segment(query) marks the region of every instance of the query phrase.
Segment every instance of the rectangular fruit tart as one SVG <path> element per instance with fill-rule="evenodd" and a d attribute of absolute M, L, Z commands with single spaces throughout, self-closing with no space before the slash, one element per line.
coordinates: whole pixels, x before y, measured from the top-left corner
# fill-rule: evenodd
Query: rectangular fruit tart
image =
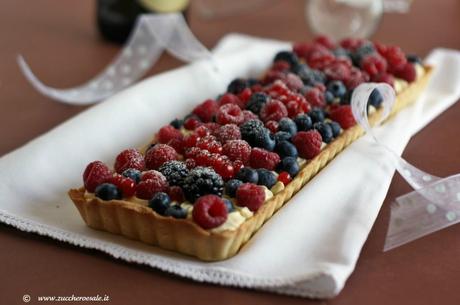
<path fill-rule="evenodd" d="M 112 168 L 97 160 L 88 164 L 83 174 L 84 187 L 69 190 L 69 194 L 87 225 L 93 228 L 121 235 L 166 249 L 197 257 L 207 261 L 222 260 L 235 255 L 257 230 L 301 188 L 343 149 L 364 133 L 356 123 L 351 112 L 350 97 L 354 88 L 364 82 L 386 82 L 393 86 L 398 95 L 393 113 L 415 100 L 426 85 L 432 69 L 423 65 L 417 56 L 407 55 L 397 46 L 389 46 L 360 39 L 346 39 L 337 44 L 325 37 L 318 37 L 311 43 L 294 43 L 292 50 L 278 52 L 268 70 L 258 79 L 237 78 L 228 85 L 227 91 L 218 97 L 201 102 L 185 118 L 175 119 L 158 131 L 148 145 L 142 149 L 129 148 L 119 153 Z M 368 102 L 368 111 L 371 124 L 376 121 L 381 111 L 382 97 L 378 91 L 373 91 Z"/>

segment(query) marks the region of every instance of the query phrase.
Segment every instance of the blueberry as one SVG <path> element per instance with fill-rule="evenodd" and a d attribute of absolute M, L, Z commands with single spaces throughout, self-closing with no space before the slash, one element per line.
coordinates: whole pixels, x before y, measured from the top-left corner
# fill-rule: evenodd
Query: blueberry
<path fill-rule="evenodd" d="M 420 57 L 414 54 L 407 54 L 406 57 L 407 61 L 408 61 L 415 64 L 422 64 L 422 61 Z"/>
<path fill-rule="evenodd" d="M 326 123 L 331 127 L 331 128 L 334 139 L 335 138 L 340 135 L 341 128 L 339 124 L 336 122 L 334 121 Z"/>
<path fill-rule="evenodd" d="M 362 45 L 353 52 L 351 53 L 351 57 L 354 65 L 359 67 L 362 59 L 368 55 L 370 55 L 376 52 L 376 51 L 372 43 L 366 43 Z"/>
<path fill-rule="evenodd" d="M 283 51 L 279 52 L 275 55 L 274 62 L 281 60 L 285 61 L 289 63 L 291 67 L 294 67 L 298 65 L 299 64 L 299 60 L 296 54 L 290 51 Z"/>
<path fill-rule="evenodd" d="M 279 143 L 278 143 L 275 150 L 279 154 L 281 158 L 288 157 L 286 156 L 296 157 L 298 156 L 298 152 L 295 146 L 291 143 L 287 141 L 283 141 Z"/>
<path fill-rule="evenodd" d="M 168 194 L 167 194 L 163 192 L 159 192 L 155 194 L 151 200 L 149 200 L 148 205 L 151 208 L 156 212 L 161 215 L 165 215 L 165 212 L 170 205 L 171 204 L 171 200 Z"/>
<path fill-rule="evenodd" d="M 238 94 L 246 88 L 247 88 L 248 84 L 248 82 L 244 79 L 238 78 L 236 79 L 235 79 L 231 82 L 230 83 L 227 88 L 227 92 L 235 94 Z"/>
<path fill-rule="evenodd" d="M 95 196 L 101 199 L 106 201 L 116 199 L 121 199 L 122 197 L 121 192 L 114 184 L 108 183 L 103 183 L 96 187 L 95 192 Z"/>
<path fill-rule="evenodd" d="M 341 47 L 339 47 L 337 48 L 332 51 L 335 56 L 338 57 L 345 57 L 350 58 L 350 52 L 345 49 Z"/>
<path fill-rule="evenodd" d="M 171 121 L 170 126 L 171 124 L 174 128 L 179 129 L 183 126 L 184 121 L 180 119 L 176 119 L 178 118 L 174 119 L 175 120 Z"/>
<path fill-rule="evenodd" d="M 283 131 L 277 131 L 274 136 L 276 144 L 277 144 L 283 141 L 287 141 L 287 140 L 291 139 L 292 135 L 290 133 Z"/>
<path fill-rule="evenodd" d="M 130 178 L 137 183 L 139 183 L 141 179 L 141 173 L 139 170 L 131 168 L 130 168 L 123 171 L 122 176 L 129 178 Z"/>
<path fill-rule="evenodd" d="M 224 203 L 227 209 L 227 212 L 230 213 L 234 211 L 235 211 L 235 209 L 231 200 L 224 198 L 223 199 Z"/>
<path fill-rule="evenodd" d="M 324 94 L 326 103 L 328 104 L 332 104 L 335 100 L 335 98 L 334 94 L 329 91 L 326 91 Z"/>
<path fill-rule="evenodd" d="M 297 128 L 296 124 L 292 119 L 285 117 L 286 118 L 282 118 L 279 122 L 279 125 L 278 130 L 281 131 L 287 132 L 291 134 L 291 136 L 294 136 L 297 132 Z"/>
<path fill-rule="evenodd" d="M 342 81 L 330 81 L 327 86 L 327 90 L 333 94 L 335 96 L 333 97 L 339 98 L 343 97 L 347 92 L 347 90 L 345 86 Z"/>
<path fill-rule="evenodd" d="M 323 110 L 319 108 L 313 108 L 308 114 L 310 117 L 312 122 L 315 123 L 319 122 L 323 122 L 325 118 L 325 114 Z"/>
<path fill-rule="evenodd" d="M 354 90 L 348 90 L 346 94 L 340 99 L 340 104 L 343 105 L 349 105 L 350 103 L 353 91 Z"/>
<path fill-rule="evenodd" d="M 173 204 L 175 205 L 168 206 L 164 212 L 164 216 L 171 216 L 178 219 L 185 219 L 187 216 L 187 210 L 183 208 L 179 205 L 177 204 Z"/>
<path fill-rule="evenodd" d="M 293 177 L 298 174 L 298 173 L 300 170 L 299 163 L 298 165 L 297 158 L 293 157 L 286 157 L 282 159 L 278 166 L 279 172 L 284 171 L 288 172 L 291 177 Z"/>
<path fill-rule="evenodd" d="M 326 77 L 324 73 L 318 70 L 312 69 L 307 66 L 304 64 L 300 64 L 292 71 L 299 76 L 305 85 L 313 86 L 318 83 L 323 83 L 326 81 Z"/>
<path fill-rule="evenodd" d="M 311 129 L 312 127 L 312 120 L 310 116 L 306 114 L 301 114 L 297 116 L 296 116 L 294 120 L 294 121 L 296 124 L 299 131 L 307 131 Z"/>
<path fill-rule="evenodd" d="M 328 143 L 330 143 L 333 139 L 333 134 L 331 126 L 329 124 L 321 122 L 319 122 L 314 124 L 313 128 L 317 130 L 321 135 L 323 142 Z"/>
<path fill-rule="evenodd" d="M 257 184 L 259 178 L 256 170 L 248 167 L 244 167 L 240 169 L 236 176 L 237 179 L 242 181 L 245 182 Z"/>
<path fill-rule="evenodd" d="M 268 129 L 265 129 L 260 138 L 258 138 L 255 144 L 255 146 L 260 147 L 269 151 L 273 151 L 275 147 L 275 143 L 276 144 L 274 136 L 272 135 Z"/>
<path fill-rule="evenodd" d="M 257 92 L 253 94 L 252 94 L 245 108 L 258 115 L 263 106 L 267 102 L 269 98 L 268 97 L 265 93 Z"/>
<path fill-rule="evenodd" d="M 383 98 L 380 92 L 376 89 L 374 89 L 371 93 L 368 102 L 368 104 L 374 106 L 375 108 L 379 108 L 383 101 Z"/>
<path fill-rule="evenodd" d="M 266 169 L 257 169 L 258 174 L 259 178 L 258 184 L 266 186 L 269 189 L 275 185 L 277 181 L 277 179 L 276 175 L 272 172 Z"/>
<path fill-rule="evenodd" d="M 232 180 L 227 181 L 225 185 L 225 194 L 231 197 L 236 197 L 236 193 L 237 189 L 244 183 L 240 180 L 234 179 L 230 179 Z"/>
<path fill-rule="evenodd" d="M 255 85 L 259 84 L 259 80 L 255 78 L 248 78 L 247 80 L 247 84 L 250 88 L 251 87 Z"/>

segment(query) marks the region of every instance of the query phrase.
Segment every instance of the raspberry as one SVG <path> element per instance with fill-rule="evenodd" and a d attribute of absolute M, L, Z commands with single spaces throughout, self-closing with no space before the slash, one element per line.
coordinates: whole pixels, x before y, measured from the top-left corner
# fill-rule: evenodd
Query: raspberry
<path fill-rule="evenodd" d="M 152 171 L 145 172 L 142 177 L 142 181 L 136 186 L 136 197 L 142 199 L 149 200 L 153 197 L 155 193 L 160 192 L 166 192 L 168 189 L 168 184 L 167 179 L 159 172 L 154 170 L 150 170 Z"/>
<path fill-rule="evenodd" d="M 128 198 L 134 196 L 134 195 L 136 191 L 136 185 L 135 181 L 130 178 L 125 177 L 118 174 L 108 179 L 107 182 L 115 185 L 121 192 L 123 197 Z"/>
<path fill-rule="evenodd" d="M 94 192 L 97 186 L 107 181 L 112 175 L 111 171 L 103 162 L 99 161 L 94 161 L 89 163 L 86 168 L 83 174 L 83 180 L 85 189 L 89 192 Z"/>
<path fill-rule="evenodd" d="M 260 118 L 265 122 L 272 120 L 277 121 L 278 121 L 282 118 L 287 116 L 288 115 L 288 111 L 283 103 L 277 100 L 272 100 L 263 105 L 263 106 L 260 112 Z"/>
<path fill-rule="evenodd" d="M 265 191 L 263 187 L 255 184 L 249 183 L 244 183 L 236 190 L 237 205 L 249 208 L 251 211 L 255 212 L 261 207 L 265 200 Z"/>
<path fill-rule="evenodd" d="M 288 62 L 284 60 L 279 60 L 275 61 L 271 69 L 275 71 L 283 72 L 287 72 L 289 70 L 291 66 L 290 66 L 289 62 Z"/>
<path fill-rule="evenodd" d="M 338 107 L 331 111 L 329 115 L 332 120 L 338 122 L 343 129 L 347 129 L 355 125 L 357 123 L 356 122 L 353 115 L 352 110 L 350 105 L 343 105 Z"/>
<path fill-rule="evenodd" d="M 242 111 L 244 118 L 243 123 L 248 121 L 251 120 L 258 119 L 257 115 L 252 112 L 248 110 L 244 110 Z"/>
<path fill-rule="evenodd" d="M 301 58 L 306 59 L 309 53 L 312 48 L 312 45 L 308 43 L 302 42 L 298 43 L 295 43 L 293 47 L 293 51 L 297 56 Z"/>
<path fill-rule="evenodd" d="M 129 168 L 137 169 L 142 171 L 145 167 L 145 163 L 143 155 L 136 149 L 132 148 L 131 149 L 127 149 L 123 151 L 117 156 L 115 161 L 114 168 L 117 173 L 121 173 L 125 170 Z"/>
<path fill-rule="evenodd" d="M 216 132 L 216 136 L 219 141 L 223 144 L 230 140 L 237 140 L 241 139 L 241 135 L 240 130 L 238 126 L 234 124 L 228 124 L 221 126 Z"/>
<path fill-rule="evenodd" d="M 183 192 L 181 187 L 177 186 L 171 186 L 168 191 L 168 195 L 169 195 L 172 201 L 175 201 L 179 203 L 183 202 L 185 200 Z"/>
<path fill-rule="evenodd" d="M 185 162 L 186 165 L 189 170 L 195 168 L 197 165 L 195 161 L 196 160 L 189 158 L 191 159 L 186 159 Z"/>
<path fill-rule="evenodd" d="M 201 120 L 203 122 L 211 122 L 216 113 L 219 107 L 217 102 L 211 99 L 209 99 L 207 100 L 195 107 L 194 111 L 193 109 L 193 114 L 197 115 Z"/>
<path fill-rule="evenodd" d="M 199 117 L 191 116 L 185 120 L 183 125 L 184 127 L 185 128 L 189 130 L 193 130 L 202 125 L 202 122 L 197 118 Z"/>
<path fill-rule="evenodd" d="M 318 44 L 313 46 L 312 50 L 308 53 L 307 58 L 307 62 L 310 67 L 314 69 L 319 69 L 321 70 L 334 61 L 335 57 L 331 51 L 325 47 L 321 45 Z"/>
<path fill-rule="evenodd" d="M 385 51 L 383 55 L 387 61 L 388 63 L 388 71 L 390 72 L 394 72 L 402 69 L 406 63 L 407 61 L 406 57 L 403 51 L 399 47 L 395 46 L 388 46 Z"/>
<path fill-rule="evenodd" d="M 201 125 L 195 129 L 193 133 L 199 137 L 203 137 L 207 136 L 211 134 L 211 132 L 205 125 Z"/>
<path fill-rule="evenodd" d="M 234 161 L 239 160 L 243 162 L 243 164 L 248 164 L 251 153 L 251 148 L 249 144 L 245 141 L 243 140 L 229 140 L 223 147 L 223 154 L 227 156 L 230 160 Z"/>
<path fill-rule="evenodd" d="M 378 74 L 373 76 L 371 79 L 374 82 L 384 82 L 389 84 L 392 86 L 394 86 L 394 79 L 393 75 L 385 72 L 384 73 Z"/>
<path fill-rule="evenodd" d="M 197 166 L 208 166 L 211 155 L 207 150 L 200 150 L 193 159 L 195 160 Z"/>
<path fill-rule="evenodd" d="M 378 53 L 383 56 L 387 51 L 387 46 L 377 42 L 374 42 L 374 45 Z"/>
<path fill-rule="evenodd" d="M 222 125 L 229 124 L 234 124 L 238 125 L 242 123 L 244 120 L 244 116 L 240 108 L 237 106 L 233 104 L 226 104 L 222 106 L 218 109 L 216 121 L 220 124 Z"/>
<path fill-rule="evenodd" d="M 369 79 L 369 75 L 364 71 L 362 71 L 354 67 L 353 67 L 350 72 L 351 72 L 349 78 L 344 81 L 344 83 L 349 90 L 350 88 L 350 90 L 355 88 L 362 83 L 367 82 Z"/>
<path fill-rule="evenodd" d="M 253 148 L 250 155 L 250 163 L 251 167 L 256 168 L 254 169 L 263 168 L 270 170 L 274 170 L 280 161 L 280 158 L 278 154 L 273 152 L 270 152 L 264 149 L 258 148 Z"/>
<path fill-rule="evenodd" d="M 172 126 L 173 125 L 165 125 L 167 126 L 163 126 L 159 131 L 157 135 L 158 142 L 161 143 L 165 144 L 169 142 L 169 141 L 173 139 L 182 137 L 182 135 L 180 131 Z"/>
<path fill-rule="evenodd" d="M 324 95 L 323 91 L 322 93 L 318 88 L 312 88 L 305 93 L 305 97 L 309 104 L 313 107 L 323 107 L 326 105 Z"/>
<path fill-rule="evenodd" d="M 181 137 L 179 138 L 171 139 L 167 144 L 175 149 L 177 153 L 182 154 L 184 153 L 185 148 L 184 144 L 184 140 L 183 137 Z"/>
<path fill-rule="evenodd" d="M 321 135 L 318 131 L 314 130 L 304 131 L 299 132 L 293 137 L 292 141 L 294 145 L 295 145 L 297 149 L 299 154 L 302 158 L 311 159 L 320 153 L 321 149 L 322 141 Z"/>
<path fill-rule="evenodd" d="M 285 79 L 286 77 L 286 76 L 285 72 L 283 72 L 275 70 L 268 70 L 265 74 L 262 80 L 263 85 L 264 84 L 268 84 L 272 83 L 276 81 L 281 81 Z"/>
<path fill-rule="evenodd" d="M 385 72 L 387 68 L 387 62 L 382 56 L 375 54 L 372 55 L 368 55 L 362 59 L 361 64 L 360 64 L 362 69 L 368 73 L 371 77 L 378 74 Z"/>
<path fill-rule="evenodd" d="M 183 141 L 183 144 L 185 148 L 191 148 L 195 146 L 197 142 L 200 137 L 199 135 L 195 134 L 191 134 L 187 136 L 186 136 Z"/>
<path fill-rule="evenodd" d="M 297 91 L 301 89 L 304 85 L 300 77 L 295 74 L 291 73 L 288 73 L 285 78 L 285 82 L 288 88 L 291 90 Z"/>
<path fill-rule="evenodd" d="M 282 171 L 284 172 L 279 173 L 278 177 L 278 181 L 282 182 L 284 185 L 288 185 L 292 180 L 292 179 L 288 172 Z"/>
<path fill-rule="evenodd" d="M 242 109 L 244 109 L 245 105 L 245 103 L 238 98 L 239 97 L 231 93 L 225 93 L 219 100 L 219 105 L 221 106 L 227 104 L 234 104 L 241 108 Z"/>
<path fill-rule="evenodd" d="M 365 41 L 365 40 L 357 38 L 347 38 L 340 41 L 340 46 L 341 46 L 346 49 L 350 50 L 354 50 L 361 46 Z"/>
<path fill-rule="evenodd" d="M 276 133 L 278 130 L 278 126 L 279 126 L 278 122 L 274 121 L 269 121 L 265 123 L 265 127 L 269 129 L 272 133 Z M 296 103 L 297 106 L 297 103 L 295 101 L 293 102 Z M 289 114 L 289 110 L 288 108 L 288 112 Z"/>
<path fill-rule="evenodd" d="M 199 198 L 195 203 L 193 207 L 192 214 L 193 219 L 198 225 L 204 229 L 211 229 L 219 226 L 227 220 L 228 214 L 227 208 L 222 198 L 215 195 L 207 195 Z"/>
<path fill-rule="evenodd" d="M 324 72 L 326 76 L 329 80 L 338 80 L 343 81 L 349 78 L 350 76 L 350 70 L 351 66 L 350 66 L 346 63 L 336 60 L 325 68 Z"/>
<path fill-rule="evenodd" d="M 289 94 L 289 90 L 287 86 L 283 81 L 279 80 L 276 80 L 267 90 L 268 92 L 273 93 L 272 96 L 276 96 L 285 95 Z"/>
<path fill-rule="evenodd" d="M 216 132 L 216 130 L 218 130 L 219 129 L 221 125 L 217 124 L 219 123 L 211 122 L 207 122 L 209 123 L 205 123 L 204 125 L 211 133 L 212 134 Z"/>
<path fill-rule="evenodd" d="M 234 168 L 231 162 L 225 162 L 225 161 L 217 164 L 213 167 L 218 174 L 225 180 L 229 180 L 229 179 L 233 178 L 235 173 Z"/>
<path fill-rule="evenodd" d="M 206 150 L 212 153 L 222 154 L 222 145 L 218 142 L 214 136 L 205 136 L 207 137 L 199 138 L 195 146 L 201 149 Z"/>
<path fill-rule="evenodd" d="M 396 76 L 405 80 L 410 83 L 416 80 L 416 72 L 415 68 L 413 64 L 409 62 L 407 62 L 403 67 L 402 69 L 398 70 L 395 74 Z"/>
<path fill-rule="evenodd" d="M 176 150 L 172 147 L 166 144 L 158 144 L 148 150 L 145 156 L 145 163 L 147 169 L 156 169 L 161 166 L 165 162 L 179 159 Z"/>
<path fill-rule="evenodd" d="M 243 107 L 240 108 L 244 109 L 245 107 L 245 106 L 252 94 L 252 90 L 249 88 L 245 88 L 243 91 L 238 94 L 238 97 L 241 101 L 243 103 Z"/>
<path fill-rule="evenodd" d="M 244 165 L 243 161 L 239 160 L 235 160 L 233 163 L 234 172 L 237 173 L 241 170 L 240 169 L 244 167 Z"/>
<path fill-rule="evenodd" d="M 329 37 L 322 35 L 320 35 L 314 39 L 314 42 L 323 46 L 329 49 L 333 49 L 335 48 L 335 44 Z"/>

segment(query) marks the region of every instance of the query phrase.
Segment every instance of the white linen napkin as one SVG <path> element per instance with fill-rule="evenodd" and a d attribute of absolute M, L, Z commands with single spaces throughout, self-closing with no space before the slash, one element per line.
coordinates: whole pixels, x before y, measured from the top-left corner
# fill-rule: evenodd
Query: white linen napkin
<path fill-rule="evenodd" d="M 20 148 L 0 158 L 0 220 L 21 230 L 41 234 L 82 247 L 97 249 L 123 260 L 144 264 L 199 281 L 266 290 L 298 296 L 324 298 L 332 297 L 339 293 L 353 270 L 361 250 L 388 190 L 394 171 L 389 158 L 366 137 L 359 139 L 338 156 L 283 207 L 241 250 L 239 254 L 225 261 L 208 263 L 166 251 L 115 235 L 90 229 L 82 221 L 78 212 L 66 195 L 67 189 L 82 185 L 81 173 L 88 162 L 100 159 L 111 164 L 116 154 L 124 148 L 140 146 L 152 137 L 155 131 L 175 117 L 185 115 L 195 104 L 224 91 L 229 81 L 238 76 L 256 75 L 265 69 L 277 51 L 289 48 L 289 43 L 259 39 L 232 34 L 225 37 L 213 51 L 221 72 L 216 73 L 208 62 L 198 62 L 148 79 L 87 110 Z M 418 131 L 436 116 L 456 101 L 460 92 L 460 52 L 435 50 L 427 60 L 437 68 L 428 90 L 416 105 L 404 110 L 384 126 L 376 128 L 376 135 L 397 152 L 402 152 L 412 132 Z"/>

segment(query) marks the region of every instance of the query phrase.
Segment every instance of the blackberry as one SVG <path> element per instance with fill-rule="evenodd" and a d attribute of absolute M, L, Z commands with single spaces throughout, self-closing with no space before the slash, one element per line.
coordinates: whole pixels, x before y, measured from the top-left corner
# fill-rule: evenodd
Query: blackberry
<path fill-rule="evenodd" d="M 260 139 L 264 137 L 265 129 L 264 124 L 259 120 L 249 120 L 240 125 L 240 132 L 243 140 L 246 140 L 251 146 L 255 146 L 255 142 L 260 142 Z"/>
<path fill-rule="evenodd" d="M 269 99 L 268 95 L 258 92 L 253 94 L 252 94 L 246 106 L 246 108 L 256 114 L 260 114 L 259 113 L 265 103 L 267 103 L 268 99 Z"/>
<path fill-rule="evenodd" d="M 216 173 L 211 167 L 196 167 L 190 171 L 183 181 L 182 187 L 185 195 L 186 199 L 192 203 L 201 196 L 209 194 L 213 194 L 218 196 L 222 196 L 224 188 L 224 182 L 221 176 Z"/>
<path fill-rule="evenodd" d="M 181 186 L 182 183 L 185 177 L 188 175 L 189 171 L 185 163 L 180 161 L 172 160 L 174 161 L 169 161 L 160 166 L 158 170 L 160 172 L 165 176 L 168 181 L 169 185 L 174 186 Z"/>
<path fill-rule="evenodd" d="M 238 79 L 235 79 L 231 82 L 230 83 L 227 88 L 227 92 L 235 94 L 238 94 L 246 88 L 248 87 L 248 83 L 247 80 L 240 78 L 236 78 Z"/>
<path fill-rule="evenodd" d="M 291 69 L 299 64 L 299 60 L 296 54 L 290 51 L 282 51 L 280 52 L 279 52 L 275 55 L 274 62 L 281 60 L 285 61 L 289 63 L 291 67 Z"/>

